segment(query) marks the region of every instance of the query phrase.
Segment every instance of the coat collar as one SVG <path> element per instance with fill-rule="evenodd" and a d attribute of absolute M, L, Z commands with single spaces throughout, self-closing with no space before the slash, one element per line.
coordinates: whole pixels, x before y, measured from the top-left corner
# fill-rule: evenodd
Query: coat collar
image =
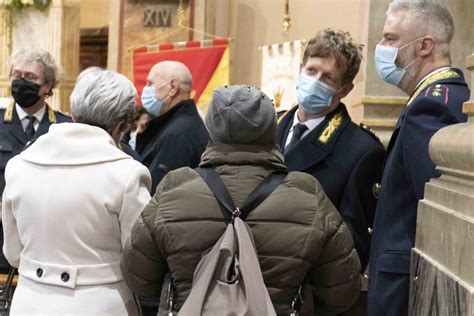
<path fill-rule="evenodd" d="M 214 142 L 210 142 L 202 155 L 200 167 L 226 165 L 256 165 L 267 166 L 273 169 L 277 169 L 286 170 L 283 155 L 277 145 L 255 145 L 233 144 L 227 144 Z"/>
<path fill-rule="evenodd" d="M 459 84 L 466 85 L 462 71 L 456 68 L 449 67 L 439 71 L 435 71 L 430 74 L 423 79 L 419 84 L 416 89 L 407 102 L 407 104 L 400 115 L 391 137 L 390 141 L 387 147 L 387 155 L 389 151 L 390 151 L 394 144 L 405 115 L 409 107 L 420 94 L 423 91 L 433 85 L 438 84 L 448 83 L 453 84 Z"/>
<path fill-rule="evenodd" d="M 39 138 L 20 154 L 21 158 L 32 163 L 43 165 L 78 165 L 91 164 L 126 159 L 131 159 L 131 157 L 124 153 L 116 146 L 114 141 L 110 135 L 104 130 L 98 127 L 77 123 L 52 124 L 48 133 Z"/>
<path fill-rule="evenodd" d="M 450 68 L 452 67 L 441 70 L 433 72 L 429 75 L 425 77 L 415 90 L 408 100 L 407 105 L 408 106 L 413 102 L 420 93 L 428 87 L 434 84 L 451 83 L 456 83 L 466 85 L 462 71 L 456 68 Z"/>
<path fill-rule="evenodd" d="M 137 135 L 136 147 L 136 151 L 143 157 L 147 156 L 149 153 L 143 152 L 150 140 L 154 139 L 160 134 L 160 130 L 176 117 L 184 114 L 188 114 L 195 115 L 199 116 L 193 99 L 186 99 L 177 104 L 172 108 L 168 111 L 162 115 L 153 118 L 148 122 L 146 127 L 144 131 Z"/>
<path fill-rule="evenodd" d="M 13 105 L 11 111 L 7 108 L 5 111 L 4 120 L 5 126 L 12 136 L 16 138 L 20 144 L 25 145 L 27 144 L 28 140 L 21 123 L 17 113 Z M 37 130 L 35 133 L 34 138 L 38 137 L 44 134 L 48 131 L 50 124 L 49 116 L 45 114 L 40 122 Z M 50 110 L 48 106 L 47 111 Z"/>
<path fill-rule="evenodd" d="M 351 119 L 346 109 L 344 104 L 340 103 L 338 107 L 332 112 L 327 115 L 323 122 L 300 141 L 295 147 L 285 154 L 285 161 L 289 170 L 302 171 L 319 162 L 326 158 L 334 149 L 335 144 L 342 133 L 351 121 Z M 293 108 L 288 114 L 280 120 L 280 124 L 290 123 L 297 108 Z M 279 129 L 278 140 L 281 145 L 284 141 L 283 138 L 286 125 L 282 125 L 282 129 Z"/>

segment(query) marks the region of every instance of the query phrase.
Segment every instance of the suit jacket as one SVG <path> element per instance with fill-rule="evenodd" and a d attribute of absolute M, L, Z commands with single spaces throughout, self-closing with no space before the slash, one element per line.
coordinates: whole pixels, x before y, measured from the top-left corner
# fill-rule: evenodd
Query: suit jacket
<path fill-rule="evenodd" d="M 5 186 L 5 168 L 9 160 L 21 152 L 24 148 L 28 141 L 27 137 L 24 131 L 13 103 L 5 109 L 0 109 L 0 194 L 3 194 Z M 57 123 L 72 122 L 72 119 L 68 116 L 53 110 L 46 104 L 47 108 L 38 128 L 35 133 L 34 138 L 36 138 L 48 132 L 50 124 Z M 0 260 L 0 269 L 4 272 L 9 269 L 9 265 L 1 251 Z M 0 232 L 0 246 L 3 246 L 3 229 Z"/>
<path fill-rule="evenodd" d="M 371 238 L 370 234 L 377 200 L 374 188 L 380 181 L 385 153 L 384 147 L 370 130 L 359 127 L 353 123 L 342 102 L 334 111 L 327 115 L 325 119 L 293 148 L 285 154 L 285 161 L 290 171 L 301 171 L 313 175 L 321 184 L 330 200 L 336 207 L 351 231 L 355 246 L 361 261 L 362 270 L 367 264 Z M 280 118 L 277 130 L 277 141 L 283 149 L 297 109 L 297 106 Z"/>
<path fill-rule="evenodd" d="M 187 166 L 194 168 L 198 166 L 202 154 L 209 140 L 209 135 L 192 99 L 187 99 L 176 105 L 164 114 L 154 118 L 149 121 L 145 130 L 141 133 L 137 135 L 137 145 L 136 150 L 140 156 L 144 165 L 148 167 L 152 177 L 152 196 L 154 193 L 157 185 L 168 171 Z"/>
<path fill-rule="evenodd" d="M 404 315 L 408 313 L 410 253 L 415 241 L 416 218 L 418 201 L 423 198 L 424 186 L 429 179 L 440 176 L 429 156 L 429 142 L 434 133 L 445 126 L 467 121 L 467 116 L 461 112 L 463 103 L 469 99 L 469 90 L 459 69 L 450 68 L 432 74 L 422 82 L 410 98 L 397 123 L 389 144 L 382 182 L 382 186 L 376 212 L 370 259 L 368 315 Z"/>

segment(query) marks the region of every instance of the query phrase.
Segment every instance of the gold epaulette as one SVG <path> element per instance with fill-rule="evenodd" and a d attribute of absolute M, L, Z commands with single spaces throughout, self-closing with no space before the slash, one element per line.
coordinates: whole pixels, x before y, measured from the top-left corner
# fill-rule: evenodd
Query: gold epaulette
<path fill-rule="evenodd" d="M 432 84 L 438 81 L 445 79 L 459 78 L 460 76 L 457 72 L 451 69 L 446 69 L 439 72 L 435 73 L 424 80 L 422 84 L 417 88 L 407 103 L 407 106 L 411 104 L 416 97 L 427 87 Z"/>
<path fill-rule="evenodd" d="M 327 144 L 328 142 L 334 134 L 341 124 L 343 119 L 342 113 L 338 112 L 340 113 L 335 114 L 328 124 L 319 137 L 319 141 L 324 144 Z"/>

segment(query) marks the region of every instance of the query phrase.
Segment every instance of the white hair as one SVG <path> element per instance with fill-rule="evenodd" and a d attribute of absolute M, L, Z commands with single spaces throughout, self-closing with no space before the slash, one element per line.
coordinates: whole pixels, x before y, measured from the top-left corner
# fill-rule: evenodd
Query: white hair
<path fill-rule="evenodd" d="M 454 34 L 454 22 L 453 17 L 448 8 L 439 2 L 439 0 L 395 0 L 391 2 L 387 11 L 387 16 L 400 11 L 405 11 L 407 14 L 407 18 L 405 22 L 405 29 L 408 25 L 412 29 L 416 29 L 425 34 L 420 34 L 421 36 L 428 35 L 432 36 L 439 48 L 440 54 L 445 56 L 449 56 L 449 46 Z"/>
<path fill-rule="evenodd" d="M 133 119 L 135 111 L 135 102 L 137 95 L 137 91 L 131 82 L 124 76 L 118 73 L 96 67 L 91 67 L 81 72 L 77 79 L 74 89 L 70 97 L 72 116 L 76 122 L 97 126 L 107 130 L 115 127 L 122 122 L 130 123 Z"/>

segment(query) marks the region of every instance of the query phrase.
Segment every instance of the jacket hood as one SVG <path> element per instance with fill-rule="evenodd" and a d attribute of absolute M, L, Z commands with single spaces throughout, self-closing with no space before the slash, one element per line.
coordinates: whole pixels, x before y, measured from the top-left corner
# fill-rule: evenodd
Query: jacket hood
<path fill-rule="evenodd" d="M 40 137 L 30 146 L 19 155 L 22 159 L 29 162 L 42 165 L 79 165 L 99 163 L 124 159 L 133 159 L 118 148 L 110 135 L 104 130 L 98 127 L 79 123 L 64 123 L 51 125 L 48 133 Z"/>
<path fill-rule="evenodd" d="M 202 155 L 201 160 L 200 167 L 216 166 L 223 165 L 255 165 L 266 166 L 275 169 L 279 169 L 286 170 L 283 154 L 281 152 L 278 145 L 256 145 L 234 144 L 227 144 L 215 142 L 210 142 Z"/>

